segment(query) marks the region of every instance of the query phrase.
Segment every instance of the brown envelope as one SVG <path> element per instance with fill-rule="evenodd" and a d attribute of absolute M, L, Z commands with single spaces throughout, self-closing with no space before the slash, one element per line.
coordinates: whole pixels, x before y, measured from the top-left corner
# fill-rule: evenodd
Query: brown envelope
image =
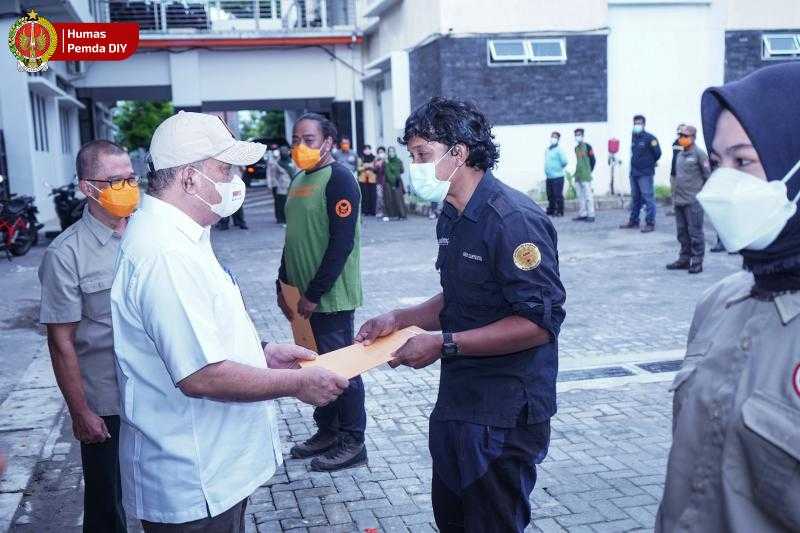
<path fill-rule="evenodd" d="M 314 335 L 309 320 L 301 317 L 297 312 L 297 307 L 301 297 L 299 290 L 296 287 L 280 282 L 281 292 L 287 305 L 292 311 L 293 317 L 291 320 L 291 326 L 295 344 L 309 349 L 315 352 L 317 351 L 317 347 Z"/>
<path fill-rule="evenodd" d="M 356 344 L 330 352 L 320 356 L 314 361 L 300 362 L 301 367 L 320 366 L 337 373 L 346 378 L 350 379 L 391 360 L 391 354 L 402 346 L 410 338 L 425 331 L 413 326 L 398 331 L 390 335 L 378 339 L 368 346 Z"/>

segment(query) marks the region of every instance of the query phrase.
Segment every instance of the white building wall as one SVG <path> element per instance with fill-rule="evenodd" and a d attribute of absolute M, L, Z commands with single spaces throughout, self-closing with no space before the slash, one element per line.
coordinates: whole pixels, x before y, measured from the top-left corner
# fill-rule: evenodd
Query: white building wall
<path fill-rule="evenodd" d="M 622 175 L 628 176 L 632 120 L 633 114 L 644 114 L 647 120 L 647 129 L 659 139 L 663 154 L 656 172 L 656 183 L 668 184 L 671 158 L 671 145 L 675 138 L 677 124 L 684 122 L 700 127 L 700 97 L 704 88 L 722 83 L 724 72 L 724 33 L 722 4 L 716 3 L 703 3 L 684 5 L 670 5 L 643 2 L 636 4 L 617 4 L 609 6 L 608 19 L 610 30 L 608 45 L 608 91 L 609 115 L 608 134 L 621 140 Z M 623 180 L 623 191 L 629 191 L 627 180 Z"/>
<path fill-rule="evenodd" d="M 500 149 L 500 161 L 494 172 L 496 176 L 507 184 L 524 192 L 533 191 L 537 194 L 544 191 L 545 176 L 544 171 L 545 155 L 552 132 L 557 130 L 561 135 L 560 144 L 567 156 L 569 163 L 566 170 L 574 173 L 576 163 L 575 152 L 574 129 L 581 127 L 585 129 L 585 141 L 592 145 L 596 159 L 593 186 L 596 191 L 607 191 L 610 181 L 607 160 L 607 123 L 565 123 L 556 124 L 496 126 L 492 129 Z"/>
<path fill-rule="evenodd" d="M 760 0 L 756 2 L 749 0 L 717 0 L 726 4 L 726 29 L 734 30 L 796 28 L 800 27 L 800 0 Z"/>
<path fill-rule="evenodd" d="M 443 0 L 403 0 L 398 6 L 384 13 L 380 18 L 380 23 L 376 33 L 368 37 L 368 44 L 365 50 L 365 64 L 387 57 L 394 51 L 403 50 L 413 46 L 428 37 L 442 31 L 441 18 L 441 8 Z M 364 12 L 363 1 L 360 12 Z M 486 11 L 485 4 L 481 10 Z"/>
<path fill-rule="evenodd" d="M 471 33 L 562 31 L 587 30 L 601 28 L 606 24 L 606 2 L 602 0 L 570 0 L 566 2 L 554 2 L 550 0 L 504 0 L 491 2 L 491 8 L 485 0 L 440 0 L 431 4 L 439 4 L 442 18 L 440 32 Z"/>

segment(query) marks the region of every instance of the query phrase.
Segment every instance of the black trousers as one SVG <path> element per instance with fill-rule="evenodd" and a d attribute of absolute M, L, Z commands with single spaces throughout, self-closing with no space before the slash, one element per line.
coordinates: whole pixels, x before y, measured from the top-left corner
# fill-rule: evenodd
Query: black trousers
<path fill-rule="evenodd" d="M 372 216 L 376 215 L 377 193 L 377 183 L 366 183 L 360 182 L 361 196 L 361 206 L 362 214 Z"/>
<path fill-rule="evenodd" d="M 127 533 L 126 517 L 122 502 L 119 460 L 119 440 L 120 416 L 104 416 L 103 419 L 111 437 L 101 443 L 91 444 L 81 444 L 81 457 L 84 479 L 84 510 L 83 533 L 105 532 L 114 533 Z"/>
<path fill-rule="evenodd" d="M 550 432 L 550 421 L 511 428 L 501 428 L 458 421 L 444 421 L 430 420 L 429 445 L 433 462 L 432 489 L 432 503 L 435 520 L 440 532 L 449 533 L 523 532 L 530 523 L 531 515 L 530 496 L 536 481 L 536 466 L 545 458 L 549 444 Z"/>
<path fill-rule="evenodd" d="M 287 195 L 281 194 L 276 194 L 275 199 L 275 209 L 276 221 L 281 224 L 286 223 L 285 207 L 287 199 Z"/>
<path fill-rule="evenodd" d="M 232 216 L 228 217 L 221 218 L 217 225 L 220 227 L 229 227 L 230 220 L 232 219 L 235 226 L 240 226 L 245 224 L 244 208 L 242 205 Z"/>
<path fill-rule="evenodd" d="M 365 395 L 362 378 L 358 376 L 350 380 L 349 385 L 345 390 L 335 401 L 314 410 L 314 419 L 319 429 L 335 432 L 347 432 L 360 442 L 364 442 L 364 434 L 366 426 Z M 341 348 L 352 345 L 354 336 L 354 311 L 344 311 L 336 313 L 313 313 L 310 319 L 310 323 L 317 345 L 318 353 L 323 354 Z"/>
<path fill-rule="evenodd" d="M 699 202 L 695 201 L 694 203 L 687 205 L 674 206 L 677 232 L 677 237 L 680 244 L 680 260 L 689 260 L 694 263 L 697 262 L 702 263 L 705 251 L 705 238 L 703 229 L 704 219 L 704 212 Z"/>
<path fill-rule="evenodd" d="M 548 205 L 547 214 L 556 215 L 563 215 L 564 211 L 564 197 L 563 193 L 564 185 L 564 177 L 559 178 L 550 178 L 546 179 L 546 190 L 548 201 Z"/>
<path fill-rule="evenodd" d="M 147 533 L 245 533 L 246 529 L 245 513 L 247 498 L 234 506 L 230 509 L 214 517 L 209 517 L 189 522 L 175 524 L 157 523 L 142 521 L 143 530 Z"/>

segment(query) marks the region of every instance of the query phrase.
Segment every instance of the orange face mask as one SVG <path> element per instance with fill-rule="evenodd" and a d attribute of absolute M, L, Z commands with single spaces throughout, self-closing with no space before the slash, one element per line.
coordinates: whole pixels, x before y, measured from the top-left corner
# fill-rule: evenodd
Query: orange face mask
<path fill-rule="evenodd" d="M 300 169 L 305 171 L 315 167 L 321 159 L 321 153 L 320 149 L 314 149 L 309 147 L 302 143 L 294 146 L 292 149 L 292 158 L 295 163 Z"/>
<path fill-rule="evenodd" d="M 129 216 L 138 206 L 140 197 L 138 186 L 132 186 L 125 182 L 121 190 L 116 190 L 109 187 L 101 190 L 91 184 L 89 184 L 99 192 L 98 199 L 92 198 L 96 201 L 110 214 L 115 217 L 124 218 Z"/>
<path fill-rule="evenodd" d="M 678 142 L 679 145 L 685 148 L 691 146 L 693 140 L 689 137 L 685 137 L 681 136 L 683 137 L 679 137 Z"/>

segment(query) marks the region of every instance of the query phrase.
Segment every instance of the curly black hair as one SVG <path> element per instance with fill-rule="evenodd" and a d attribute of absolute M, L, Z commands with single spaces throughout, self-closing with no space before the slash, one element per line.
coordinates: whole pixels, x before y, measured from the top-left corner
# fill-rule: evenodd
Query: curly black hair
<path fill-rule="evenodd" d="M 438 142 L 451 147 L 457 144 L 463 144 L 470 150 L 466 162 L 467 166 L 484 170 L 494 168 L 499 158 L 499 147 L 494 141 L 494 136 L 491 131 L 491 126 L 483 113 L 479 111 L 475 105 L 469 102 L 441 97 L 433 97 L 426 103 L 416 109 L 407 119 L 403 137 L 396 140 L 405 147 L 411 138 L 417 136 L 428 141 Z"/>

